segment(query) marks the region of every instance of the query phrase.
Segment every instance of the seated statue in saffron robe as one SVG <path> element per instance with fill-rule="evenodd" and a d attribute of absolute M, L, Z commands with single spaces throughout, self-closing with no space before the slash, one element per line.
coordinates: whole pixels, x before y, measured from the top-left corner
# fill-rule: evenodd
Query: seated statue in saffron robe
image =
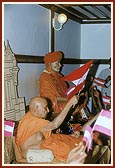
<path fill-rule="evenodd" d="M 58 160 L 64 161 L 68 160 L 68 154 L 70 159 L 71 157 L 71 150 L 75 149 L 75 144 L 79 144 L 82 140 L 82 136 L 75 134 L 75 133 L 70 135 L 58 134 L 52 134 L 51 131 L 59 127 L 59 126 L 63 121 L 67 114 L 70 108 L 76 104 L 77 104 L 78 100 L 78 96 L 74 96 L 67 102 L 64 108 L 59 114 L 57 117 L 55 117 L 53 121 L 49 121 L 45 119 L 49 111 L 48 106 L 47 99 L 42 97 L 36 97 L 32 98 L 29 105 L 29 109 L 30 111 L 25 114 L 20 121 L 17 130 L 16 139 L 15 137 L 15 142 L 22 157 L 25 158 L 27 153 L 29 149 L 39 150 L 40 149 L 48 149 L 52 151 L 54 155 L 54 157 Z M 79 162 L 83 164 L 85 156 L 86 158 L 85 152 L 81 153 L 80 158 L 83 153 L 83 159 Z M 83 151 L 84 151 L 85 151 L 85 147 L 82 147 Z"/>

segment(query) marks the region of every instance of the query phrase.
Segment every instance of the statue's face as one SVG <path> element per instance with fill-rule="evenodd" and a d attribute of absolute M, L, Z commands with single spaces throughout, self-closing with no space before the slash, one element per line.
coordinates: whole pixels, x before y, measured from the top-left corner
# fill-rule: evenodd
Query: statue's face
<path fill-rule="evenodd" d="M 40 118 L 44 118 L 44 120 L 49 112 L 48 104 L 46 100 L 44 99 L 40 99 L 42 100 L 36 100 L 35 103 L 34 112 L 34 116 Z"/>
<path fill-rule="evenodd" d="M 52 70 L 56 72 L 59 72 L 61 67 L 61 65 L 60 61 L 55 61 L 57 62 L 52 62 L 50 65 Z"/>

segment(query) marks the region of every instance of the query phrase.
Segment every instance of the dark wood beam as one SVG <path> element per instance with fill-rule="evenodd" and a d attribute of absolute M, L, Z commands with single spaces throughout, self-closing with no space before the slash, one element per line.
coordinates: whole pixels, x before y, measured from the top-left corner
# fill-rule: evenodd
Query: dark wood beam
<path fill-rule="evenodd" d="M 71 4 L 37 4 L 41 6 L 42 6 L 59 14 L 61 13 L 65 13 L 67 15 L 68 19 L 70 19 L 78 23 L 83 24 L 102 24 L 106 23 L 110 24 L 111 22 L 111 18 L 97 7 L 101 5 L 101 4 L 94 4 L 91 3 L 87 4 L 73 4 L 74 7 L 74 5 L 80 7 L 86 11 L 91 13 L 97 18 L 92 19 L 94 18 L 87 16 L 81 12 L 74 8 L 73 8 Z M 90 6 L 100 13 L 105 17 L 107 18 L 99 17 L 94 13 L 89 10 L 88 11 L 88 7 L 86 10 L 86 6 Z M 110 7 L 109 5 L 104 5 L 102 3 L 102 6 L 104 6 L 108 11 Z M 88 21 L 83 21 L 83 17 L 86 20 Z M 91 22 L 89 21 L 92 20 Z"/>
<path fill-rule="evenodd" d="M 15 54 L 15 56 L 17 63 L 44 63 L 43 60 L 43 56 L 37 56 L 27 55 L 23 55 Z"/>
<path fill-rule="evenodd" d="M 94 13 L 89 10 L 85 7 L 81 6 L 79 6 L 79 7 L 87 12 L 95 17 L 99 19 L 99 17 Z"/>
<path fill-rule="evenodd" d="M 86 20 L 88 21 L 82 21 L 82 24 L 108 24 L 106 23 L 110 24 L 112 22 L 110 21 L 103 21 L 105 20 L 101 21 L 91 20 L 92 21 Z"/>
<path fill-rule="evenodd" d="M 51 48 L 51 52 L 55 51 L 54 50 L 54 37 L 55 39 L 54 35 L 55 37 L 54 33 L 54 29 L 52 25 L 52 21 L 54 17 L 54 11 L 51 10 L 51 44 L 50 42 Z"/>
<path fill-rule="evenodd" d="M 74 59 L 68 58 L 64 58 L 62 61 L 62 63 L 67 64 L 84 64 L 91 60 L 92 59 Z M 94 63 L 93 61 L 93 64 L 108 64 L 108 60 L 106 59 L 93 59 Z"/>
<path fill-rule="evenodd" d="M 107 5 L 102 5 L 110 12 L 111 12 L 111 8 Z"/>
<path fill-rule="evenodd" d="M 67 15 L 68 19 L 70 19 L 79 23 L 81 23 L 81 19 L 74 15 L 70 13 L 64 9 L 62 9 L 62 8 L 57 6 L 54 4 L 49 4 L 51 5 L 47 4 L 48 5 L 42 4 L 38 4 L 48 9 L 60 14 L 61 13 L 63 13 Z"/>
<path fill-rule="evenodd" d="M 91 4 L 92 8 L 93 8 L 97 11 L 102 15 L 108 19 L 110 19 L 110 17 L 109 16 L 104 13 L 106 12 L 104 12 L 97 7 L 92 5 Z"/>
<path fill-rule="evenodd" d="M 27 55 L 23 55 L 15 54 L 15 56 L 17 63 L 34 63 L 38 64 L 38 63 L 40 64 L 44 64 L 43 58 L 45 57 L 43 56 L 37 56 Z M 62 58 L 62 63 L 65 64 L 84 64 L 91 60 L 91 59 L 78 59 L 64 58 L 63 60 Z M 97 64 L 108 64 L 109 60 L 108 62 L 108 59 L 93 59 L 95 61 L 92 63 Z"/>
<path fill-rule="evenodd" d="M 89 19 L 90 18 L 86 15 L 82 13 L 76 9 L 75 9 L 71 7 L 67 7 L 68 10 L 73 13 L 83 18 L 85 18 Z"/>

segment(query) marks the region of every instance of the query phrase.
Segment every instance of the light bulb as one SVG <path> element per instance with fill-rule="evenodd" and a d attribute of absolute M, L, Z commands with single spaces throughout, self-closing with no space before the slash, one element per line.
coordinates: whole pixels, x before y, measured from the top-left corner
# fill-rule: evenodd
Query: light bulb
<path fill-rule="evenodd" d="M 59 23 L 64 24 L 67 20 L 67 16 L 64 14 L 59 14 L 57 19 Z"/>

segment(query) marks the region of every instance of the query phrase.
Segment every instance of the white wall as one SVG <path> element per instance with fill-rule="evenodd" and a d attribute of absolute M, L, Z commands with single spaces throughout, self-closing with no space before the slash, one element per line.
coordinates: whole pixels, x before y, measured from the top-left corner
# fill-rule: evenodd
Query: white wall
<path fill-rule="evenodd" d="M 11 5 L 5 5 L 4 11 L 4 40 L 9 40 L 12 47 L 12 49 L 14 52 L 15 53 L 33 55 L 44 55 L 49 49 L 49 10 L 47 10 L 40 6 L 35 4 L 34 5 L 30 4 L 15 4 Z"/>
<path fill-rule="evenodd" d="M 13 52 L 17 54 L 34 55 L 42 56 L 48 52 L 49 50 L 49 10 L 47 10 L 40 6 L 35 4 L 32 5 L 28 4 L 15 4 L 11 5 L 5 5 L 4 10 L 4 41 L 9 40 L 9 42 Z M 38 91 L 37 81 L 39 77 L 39 75 L 45 67 L 44 64 L 18 64 L 18 65 L 20 69 L 18 77 L 18 86 L 19 96 L 21 97 L 25 97 L 26 103 L 28 104 L 30 100 L 30 98 L 39 94 Z"/>
<path fill-rule="evenodd" d="M 59 50 L 63 51 L 65 58 L 78 58 L 79 60 L 80 56 L 80 52 L 81 38 L 81 25 L 78 23 L 71 20 L 68 20 L 64 25 L 62 30 L 60 31 L 55 31 L 55 50 Z M 63 66 L 62 73 L 65 75 L 71 72 L 77 68 L 79 67 L 79 65 L 73 64 L 74 65 L 67 64 Z"/>
<path fill-rule="evenodd" d="M 98 59 L 109 59 L 111 56 L 111 24 L 85 24 L 81 26 L 81 58 L 84 59 L 93 59 L 91 58 Z M 100 65 L 97 71 L 96 75 L 98 75 L 100 71 L 104 68 L 108 67 L 110 65 Z"/>
<path fill-rule="evenodd" d="M 10 45 L 14 53 L 18 54 L 33 55 L 37 55 L 42 56 L 46 54 L 49 50 L 50 46 L 49 41 L 50 31 L 49 33 L 50 27 L 49 29 L 50 14 L 49 10 L 46 9 L 38 5 L 34 4 L 12 4 L 8 5 L 5 5 L 4 10 L 4 41 L 9 40 Z M 59 32 L 55 32 L 55 41 L 56 45 L 55 46 L 55 50 L 61 50 L 65 53 L 65 57 L 72 58 L 76 57 L 79 58 L 80 56 L 80 24 L 77 23 L 70 20 L 68 20 L 68 22 L 64 25 L 64 29 Z M 38 90 L 38 82 L 39 76 L 45 67 L 45 65 L 43 64 L 18 64 L 18 65 L 20 69 L 18 77 L 18 86 L 19 96 L 21 97 L 25 97 L 26 103 L 27 105 L 29 102 L 31 97 L 38 95 L 39 95 Z M 63 74 L 67 74 L 78 67 L 78 65 L 64 65 L 62 72 Z M 74 38 L 75 34 L 77 35 L 77 38 Z"/>
<path fill-rule="evenodd" d="M 44 56 L 49 50 L 49 38 L 50 34 L 49 29 L 50 14 L 49 10 L 42 7 L 36 4 L 12 4 L 8 5 L 5 5 L 4 10 L 4 41 L 9 40 L 10 45 L 14 53 L 18 54 L 33 55 Z M 64 52 L 66 58 L 109 58 L 111 53 L 110 52 L 110 25 L 81 25 L 73 21 L 69 20 L 64 26 L 64 28 L 60 31 L 55 33 L 55 50 L 60 50 Z M 38 79 L 40 74 L 46 66 L 43 64 L 18 64 L 20 69 L 18 77 L 19 85 L 18 84 L 19 97 L 25 97 L 26 103 L 27 105 L 32 97 L 38 95 Z M 78 67 L 78 65 L 70 65 L 65 64 L 61 72 L 65 75 L 69 73 Z"/>

